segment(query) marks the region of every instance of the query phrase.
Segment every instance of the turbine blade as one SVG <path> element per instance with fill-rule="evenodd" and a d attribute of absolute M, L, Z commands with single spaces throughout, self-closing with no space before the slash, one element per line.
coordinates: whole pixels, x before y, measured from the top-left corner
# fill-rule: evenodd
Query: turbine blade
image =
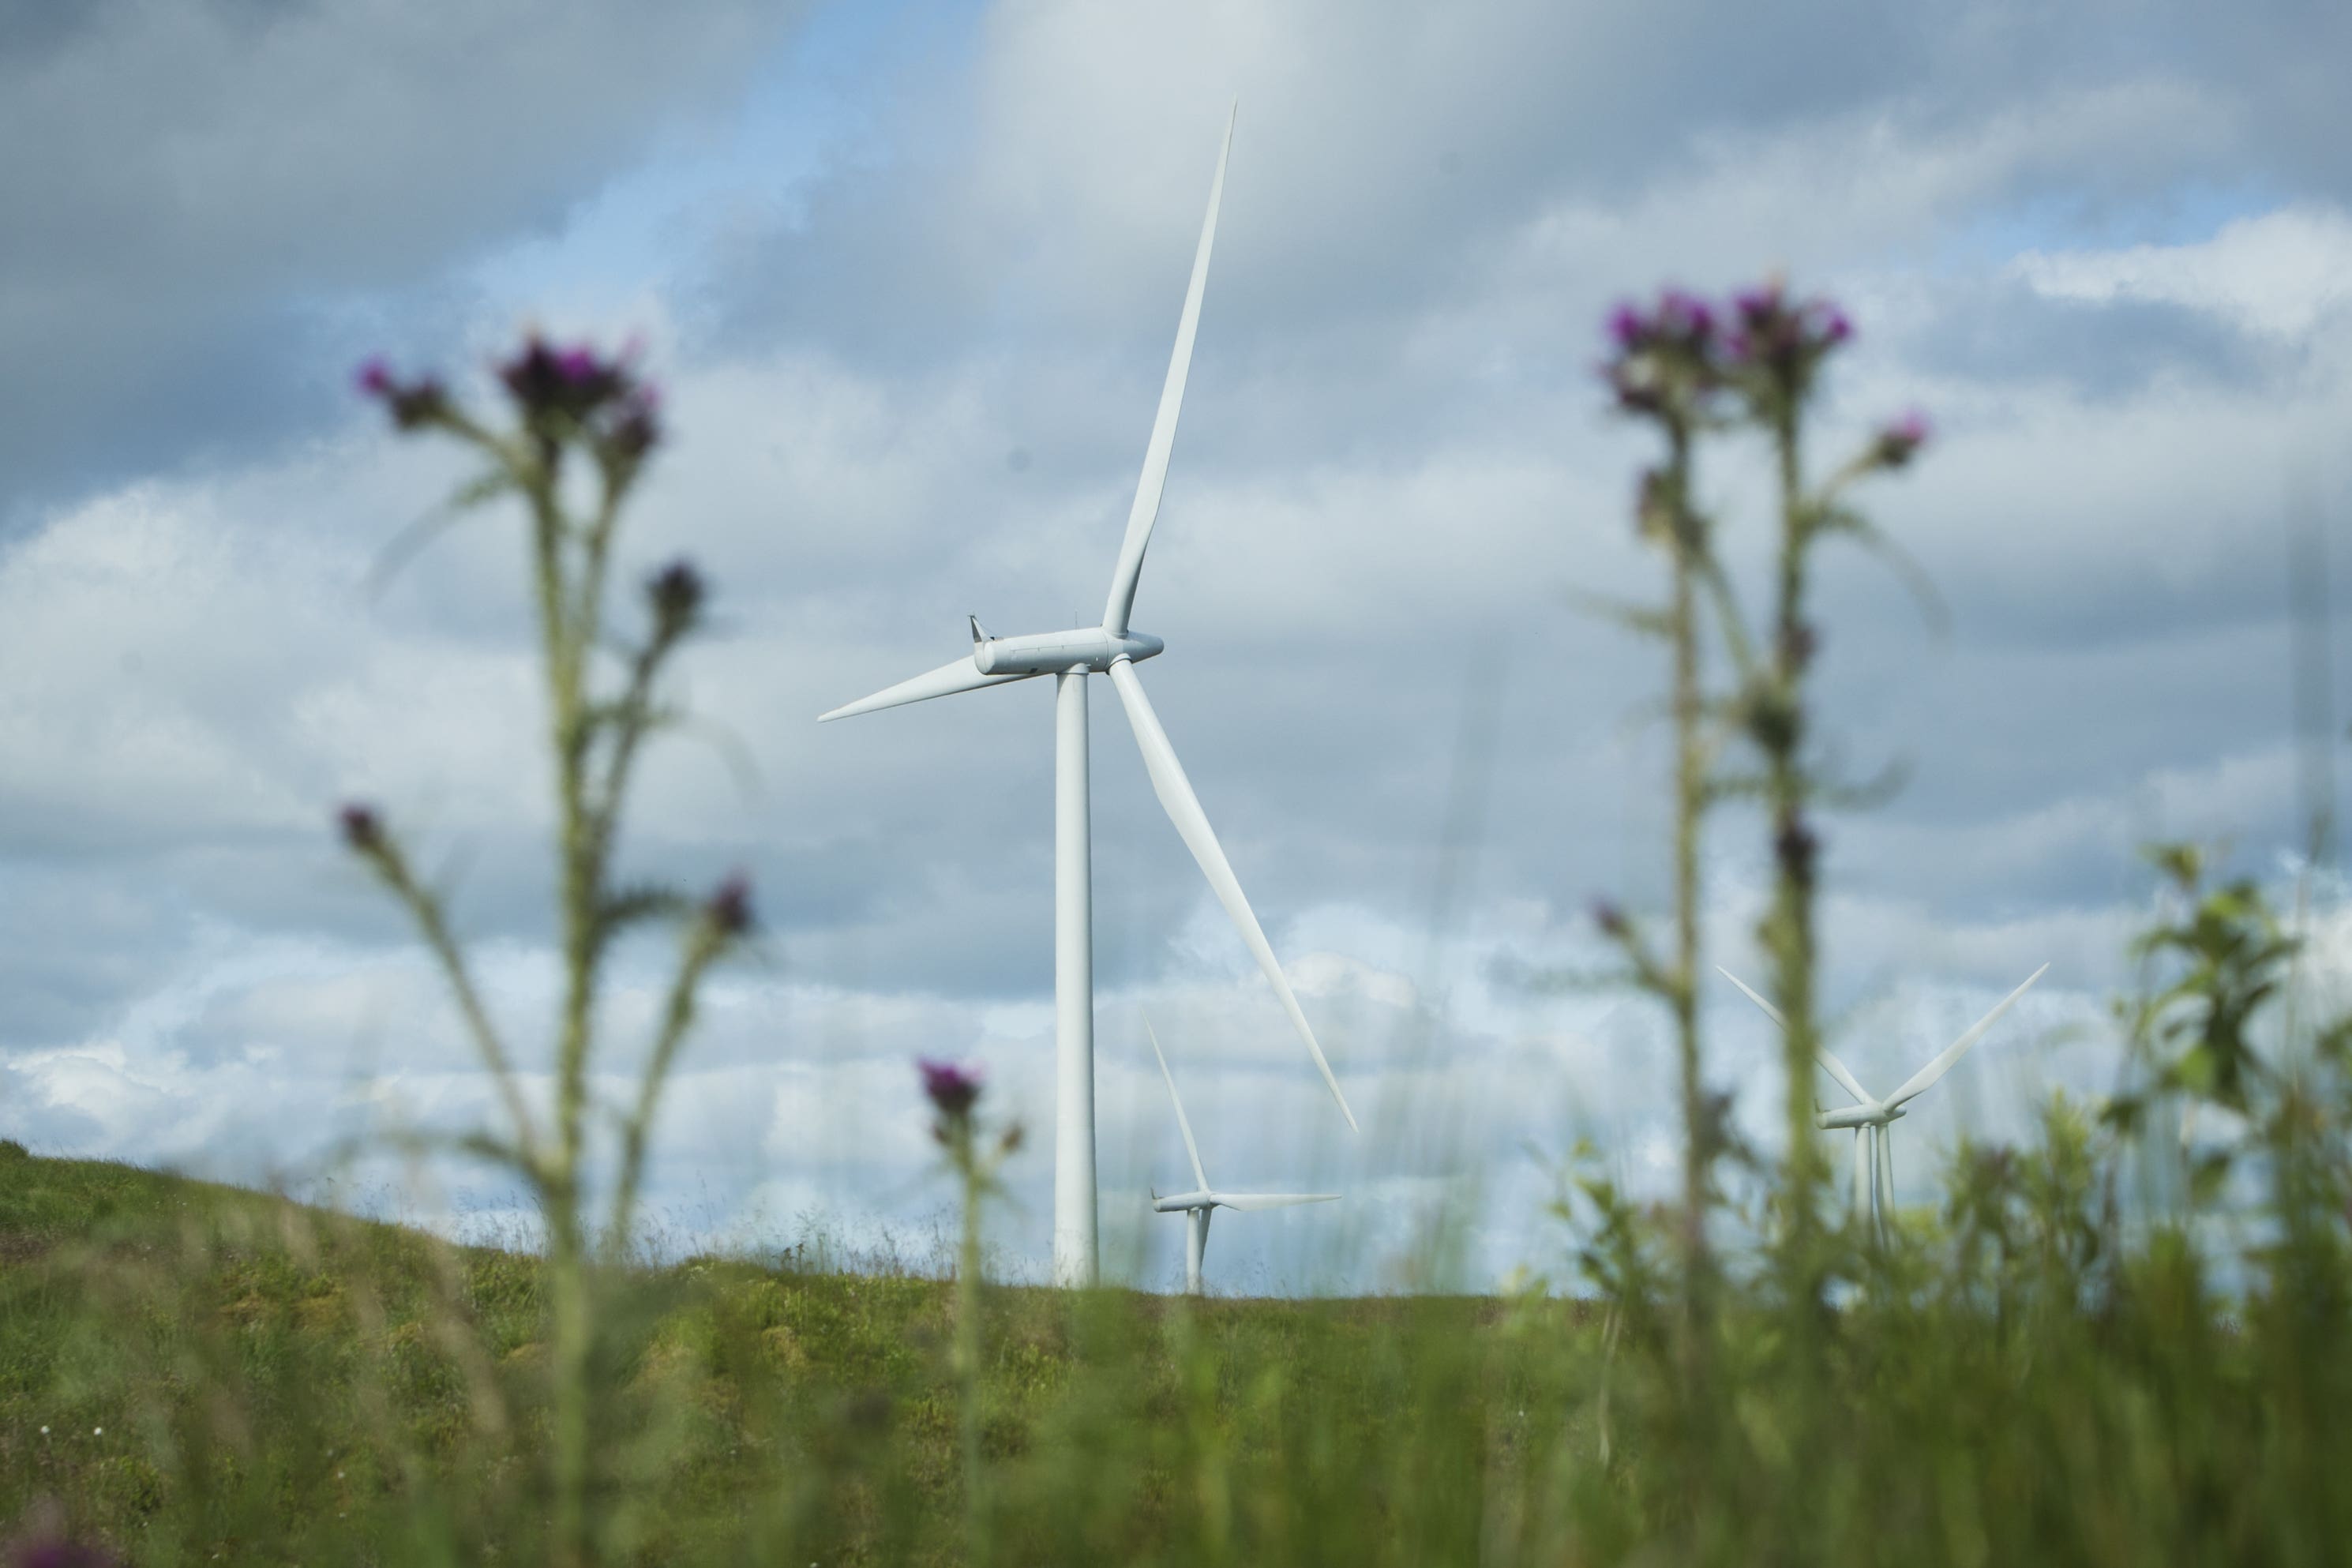
<path fill-rule="evenodd" d="M 1223 1205 L 1241 1211 L 1256 1211 L 1322 1202 L 1339 1201 L 1340 1194 L 1214 1194 L 1215 1201 Z"/>
<path fill-rule="evenodd" d="M 913 702 L 1032 678 L 1023 673 L 982 674 L 968 656 L 820 715 L 819 722 L 827 721 Z"/>
<path fill-rule="evenodd" d="M 1182 1136 L 1200 1190 L 1206 1191 L 1210 1187 L 1195 1142 L 1166 1060 L 1147 1017 L 1145 1021 L 1146 1029 L 1171 1094 Z"/>
<path fill-rule="evenodd" d="M 1106 608 L 1104 626 L 1114 634 L 1123 634 L 1128 627 L 1142 562 L 1160 504 L 1185 389 L 1213 246 L 1238 102 L 1228 121 L 1173 349 Z"/>
<path fill-rule="evenodd" d="M 1815 1053 L 1817 1061 L 1840 1086 L 1864 1104 L 1874 1103 L 1872 1097 L 1861 1087 L 1858 1081 L 1837 1058 L 1824 1047 L 1817 1044 Z M 1769 1001 L 1721 966 L 1717 966 L 1720 973 L 1750 999 L 1785 1031 L 1787 1026 L 1785 1016 Z"/>
<path fill-rule="evenodd" d="M 2047 970 L 2047 963 L 1917 1072 L 1885 1101 L 1890 1109 L 1899 1107 L 1936 1083 Z"/>
<path fill-rule="evenodd" d="M 1267 978 L 1350 1126 L 1358 1126 L 1330 1067 L 1241 888 L 1130 663 L 1121 658 L 1112 663 L 1108 673 L 1125 708 L 1157 796 Z"/>

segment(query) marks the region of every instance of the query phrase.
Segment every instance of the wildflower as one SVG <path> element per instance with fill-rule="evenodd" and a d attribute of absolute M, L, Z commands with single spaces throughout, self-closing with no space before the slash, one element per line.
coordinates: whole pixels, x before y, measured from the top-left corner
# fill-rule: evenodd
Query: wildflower
<path fill-rule="evenodd" d="M 1607 319 L 1606 332 L 1615 351 L 1600 371 L 1616 394 L 1621 410 L 1685 423 L 1702 413 L 1704 402 L 1718 389 L 1718 324 L 1715 310 L 1697 296 L 1680 289 L 1663 289 L 1654 308 L 1646 312 L 1630 301 L 1619 304 Z"/>
<path fill-rule="evenodd" d="M 705 593 L 703 581 L 690 562 L 681 559 L 672 563 L 648 580 L 646 591 L 655 615 L 657 630 L 665 638 L 677 637 L 691 627 L 697 618 Z"/>
<path fill-rule="evenodd" d="M 81 1544 L 57 1535 L 19 1541 L 9 1545 L 8 1568 L 116 1568 L 117 1559 L 97 1547 Z"/>
<path fill-rule="evenodd" d="M 362 803 L 350 803 L 342 806 L 338 813 L 339 825 L 346 844 L 356 852 L 371 853 L 380 848 L 383 841 L 383 828 L 378 814 L 371 807 Z"/>
<path fill-rule="evenodd" d="M 1924 413 L 1915 409 L 1906 412 L 1879 431 L 1872 454 L 1873 459 L 1885 468 L 1903 468 L 1931 437 L 1931 426 Z"/>
<path fill-rule="evenodd" d="M 741 935 L 751 928 L 753 919 L 748 877 L 738 871 L 723 880 L 705 906 L 706 916 L 721 933 L 730 937 Z"/>
<path fill-rule="evenodd" d="M 925 1093 L 943 1117 L 953 1122 L 968 1118 L 982 1089 L 981 1069 L 923 1058 L 917 1064 L 923 1079 Z"/>
<path fill-rule="evenodd" d="M 641 383 L 622 398 L 619 416 L 605 438 L 608 450 L 615 459 L 628 463 L 639 461 L 661 438 L 657 415 L 659 399 L 656 388 Z"/>
<path fill-rule="evenodd" d="M 393 373 L 387 361 L 381 354 L 364 361 L 353 379 L 360 393 L 385 404 L 392 414 L 396 427 L 404 430 L 416 428 L 444 415 L 447 409 L 446 393 L 438 382 L 429 376 L 404 383 Z"/>
<path fill-rule="evenodd" d="M 609 404 L 626 398 L 634 388 L 625 365 L 618 361 L 606 362 L 583 344 L 558 350 L 535 333 L 527 339 L 522 350 L 497 369 L 501 381 L 526 416 L 563 415 L 579 421 Z"/>
<path fill-rule="evenodd" d="M 1774 843 L 1775 855 L 1783 869 L 1794 879 L 1803 884 L 1812 881 L 1814 863 L 1819 851 L 1819 839 L 1801 820 L 1791 819 L 1783 825 L 1776 834 Z"/>
<path fill-rule="evenodd" d="M 1630 929 L 1630 922 L 1622 909 L 1606 899 L 1594 901 L 1591 910 L 1592 918 L 1602 931 L 1612 938 L 1622 938 Z"/>
<path fill-rule="evenodd" d="M 1736 293 L 1730 311 L 1730 326 L 1724 342 L 1726 366 L 1750 381 L 1750 392 L 1800 396 L 1806 391 L 1820 363 L 1833 349 L 1850 340 L 1853 329 L 1842 308 L 1822 298 L 1793 303 L 1778 279 Z"/>

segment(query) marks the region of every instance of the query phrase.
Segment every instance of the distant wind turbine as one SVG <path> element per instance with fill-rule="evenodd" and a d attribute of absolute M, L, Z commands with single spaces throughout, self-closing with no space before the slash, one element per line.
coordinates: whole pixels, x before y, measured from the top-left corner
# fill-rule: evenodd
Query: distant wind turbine
<path fill-rule="evenodd" d="M 1065 631 L 992 638 L 971 616 L 970 655 L 820 716 L 826 721 L 1050 674 L 1056 679 L 1055 846 L 1056 1137 L 1053 1256 L 1055 1281 L 1068 1287 L 1092 1286 L 1098 1275 L 1094 1100 L 1087 675 L 1107 673 L 1126 711 L 1156 795 L 1263 972 L 1352 1130 L 1357 1125 L 1334 1075 L 1132 667 L 1162 652 L 1163 641 L 1129 626 L 1138 580 L 1164 489 L 1204 290 L 1233 132 L 1230 115 L 1171 361 L 1101 624 Z"/>
<path fill-rule="evenodd" d="M 1853 1162 L 1853 1205 L 1857 1216 L 1866 1209 L 1874 1232 L 1884 1235 L 1885 1213 L 1894 1205 L 1894 1178 L 1891 1153 L 1891 1122 L 1906 1115 L 1904 1107 L 1937 1082 L 2047 970 L 2047 963 L 1884 1100 L 1871 1096 L 1838 1058 L 1823 1046 L 1816 1044 L 1815 1058 L 1822 1068 L 1856 1100 L 1857 1104 L 1834 1110 L 1817 1110 L 1816 1126 L 1824 1130 L 1851 1129 L 1854 1133 Z M 1770 1002 L 1718 965 L 1719 972 L 1785 1031 L 1787 1019 Z"/>
<path fill-rule="evenodd" d="M 1161 1197 L 1153 1192 L 1153 1208 L 1160 1213 L 1183 1212 L 1188 1215 L 1186 1291 L 1196 1296 L 1202 1292 L 1202 1264 L 1212 1210 L 1219 1205 L 1240 1211 L 1254 1211 L 1339 1200 L 1340 1194 L 1238 1194 L 1219 1192 L 1210 1187 L 1193 1135 L 1160 1047 L 1147 1020 L 1145 1027 L 1168 1087 L 1197 1185 L 1192 1192 Z"/>

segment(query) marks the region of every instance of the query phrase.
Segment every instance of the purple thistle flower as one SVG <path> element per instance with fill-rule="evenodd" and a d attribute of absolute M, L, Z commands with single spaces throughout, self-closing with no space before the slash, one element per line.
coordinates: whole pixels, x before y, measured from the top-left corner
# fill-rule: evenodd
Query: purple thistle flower
<path fill-rule="evenodd" d="M 381 848 L 384 841 L 383 826 L 376 811 L 366 804 L 354 802 L 344 805 L 338 812 L 339 828 L 345 842 L 354 852 L 370 853 Z"/>
<path fill-rule="evenodd" d="M 1775 834 L 1774 847 L 1776 858 L 1783 870 L 1794 880 L 1810 884 L 1813 879 L 1815 864 L 1819 850 L 1819 839 L 1801 820 L 1790 820 Z"/>
<path fill-rule="evenodd" d="M 20 1541 L 10 1545 L 8 1562 L 11 1568 L 116 1568 L 117 1559 L 100 1549 L 57 1537 Z"/>
<path fill-rule="evenodd" d="M 751 929 L 754 917 L 751 900 L 751 888 L 748 876 L 739 871 L 725 878 L 705 905 L 705 915 L 720 933 L 729 937 L 740 936 Z"/>
<path fill-rule="evenodd" d="M 968 1117 L 983 1089 L 981 1069 L 975 1066 L 961 1066 L 928 1058 L 919 1058 L 917 1065 L 923 1080 L 924 1092 L 943 1117 L 954 1121 Z"/>
<path fill-rule="evenodd" d="M 691 626 L 699 611 L 706 591 L 701 577 L 690 562 L 681 559 L 672 562 L 647 582 L 646 592 L 654 611 L 657 627 L 664 637 L 675 637 Z"/>
<path fill-rule="evenodd" d="M 604 362 L 585 344 L 559 350 L 534 333 L 516 355 L 498 367 L 499 377 L 528 416 L 559 414 L 582 420 L 605 405 L 625 396 L 630 392 L 630 378 L 620 363 Z"/>
<path fill-rule="evenodd" d="M 385 357 L 377 354 L 362 363 L 353 380 L 361 395 L 382 401 L 389 407 L 397 429 L 409 430 L 426 423 L 446 411 L 447 396 L 438 382 L 429 377 L 404 383 L 396 377 Z"/>
<path fill-rule="evenodd" d="M 1906 412 L 1880 431 L 1876 438 L 1873 457 L 1883 468 L 1895 468 L 1904 467 L 1930 438 L 1932 432 L 1930 423 L 1923 412 L 1914 409 Z"/>
<path fill-rule="evenodd" d="M 1713 310 L 1703 300 L 1685 290 L 1671 288 L 1662 292 L 1656 315 L 1656 324 L 1660 333 L 1695 346 L 1702 344 L 1714 334 L 1715 321 Z"/>
<path fill-rule="evenodd" d="M 624 462 L 633 463 L 641 459 L 660 439 L 660 427 L 657 416 L 658 391 L 649 384 L 639 384 L 625 395 L 619 418 L 613 425 L 606 439 L 611 452 Z"/>
<path fill-rule="evenodd" d="M 1698 411 L 1698 405 L 1717 390 L 1721 381 L 1717 358 L 1717 317 L 1715 309 L 1696 295 L 1677 287 L 1663 289 L 1648 313 L 1632 302 L 1620 303 L 1605 321 L 1614 353 L 1600 366 L 1600 374 L 1615 394 L 1621 410 L 1684 420 Z"/>

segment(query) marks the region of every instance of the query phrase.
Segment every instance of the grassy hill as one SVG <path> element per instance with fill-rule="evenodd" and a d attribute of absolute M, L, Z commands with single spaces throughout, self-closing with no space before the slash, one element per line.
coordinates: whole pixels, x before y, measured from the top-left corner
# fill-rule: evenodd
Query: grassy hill
<path fill-rule="evenodd" d="M 537 1260 L 126 1165 L 0 1155 L 0 1492 L 12 1507 L 53 1497 L 78 1530 L 142 1561 L 477 1561 L 532 1534 L 541 1326 Z M 988 1295 L 983 1430 L 998 1512 L 1032 1552 L 1146 1561 L 1278 1487 L 1301 1515 L 1396 1521 L 1401 1507 L 1475 1509 L 1475 1490 L 1447 1503 L 1423 1453 L 1392 1475 L 1399 1420 L 1487 1447 L 1485 1398 L 1427 1373 L 1443 1363 L 1465 1378 L 1481 1358 L 1455 1353 L 1493 1331 L 1495 1302 L 1180 1302 L 1139 1295 L 1005 1289 Z M 646 1561 L 961 1561 L 963 1526 L 949 1348 L 951 1289 L 937 1279 L 793 1273 L 715 1258 L 635 1276 L 621 1290 L 610 1375 L 631 1392 L 626 1423 L 604 1441 L 625 1555 Z M 1299 1548 L 1318 1557 L 1370 1525 Z M 1444 1408 L 1413 1410 L 1414 1389 L 1441 1393 Z M 1578 1332 L 1565 1306 L 1549 1310 L 1558 1332 Z"/>
<path fill-rule="evenodd" d="M 1585 1563 L 2332 1563 L 2352 1539 L 2352 1355 L 2342 1249 L 2311 1253 L 2316 1269 L 2242 1298 L 2216 1296 L 2190 1254 L 2158 1238 L 2126 1255 L 2070 1220 L 2074 1199 L 1913 1224 L 1843 1310 L 1815 1321 L 1774 1306 L 1769 1278 L 1727 1282 L 1702 1404 L 1688 1397 L 1668 1292 L 1638 1277 L 1652 1243 L 1622 1223 L 1593 1233 L 1594 1262 L 1621 1283 L 1607 1311 L 1554 1300 L 1204 1300 L 1001 1289 L 986 1297 L 979 1506 L 966 1507 L 950 1357 L 953 1289 L 937 1279 L 805 1273 L 702 1258 L 614 1282 L 597 1376 L 618 1394 L 597 1445 L 604 1557 L 642 1564 L 863 1563 L 1485 1564 Z M 538 1261 L 148 1171 L 0 1153 L 0 1507 L 9 1518 L 53 1499 L 70 1530 L 137 1563 L 456 1563 L 543 1562 L 546 1394 Z M 1999 1173 L 2029 1194 L 2070 1181 L 2064 1142 L 2005 1156 Z"/>

